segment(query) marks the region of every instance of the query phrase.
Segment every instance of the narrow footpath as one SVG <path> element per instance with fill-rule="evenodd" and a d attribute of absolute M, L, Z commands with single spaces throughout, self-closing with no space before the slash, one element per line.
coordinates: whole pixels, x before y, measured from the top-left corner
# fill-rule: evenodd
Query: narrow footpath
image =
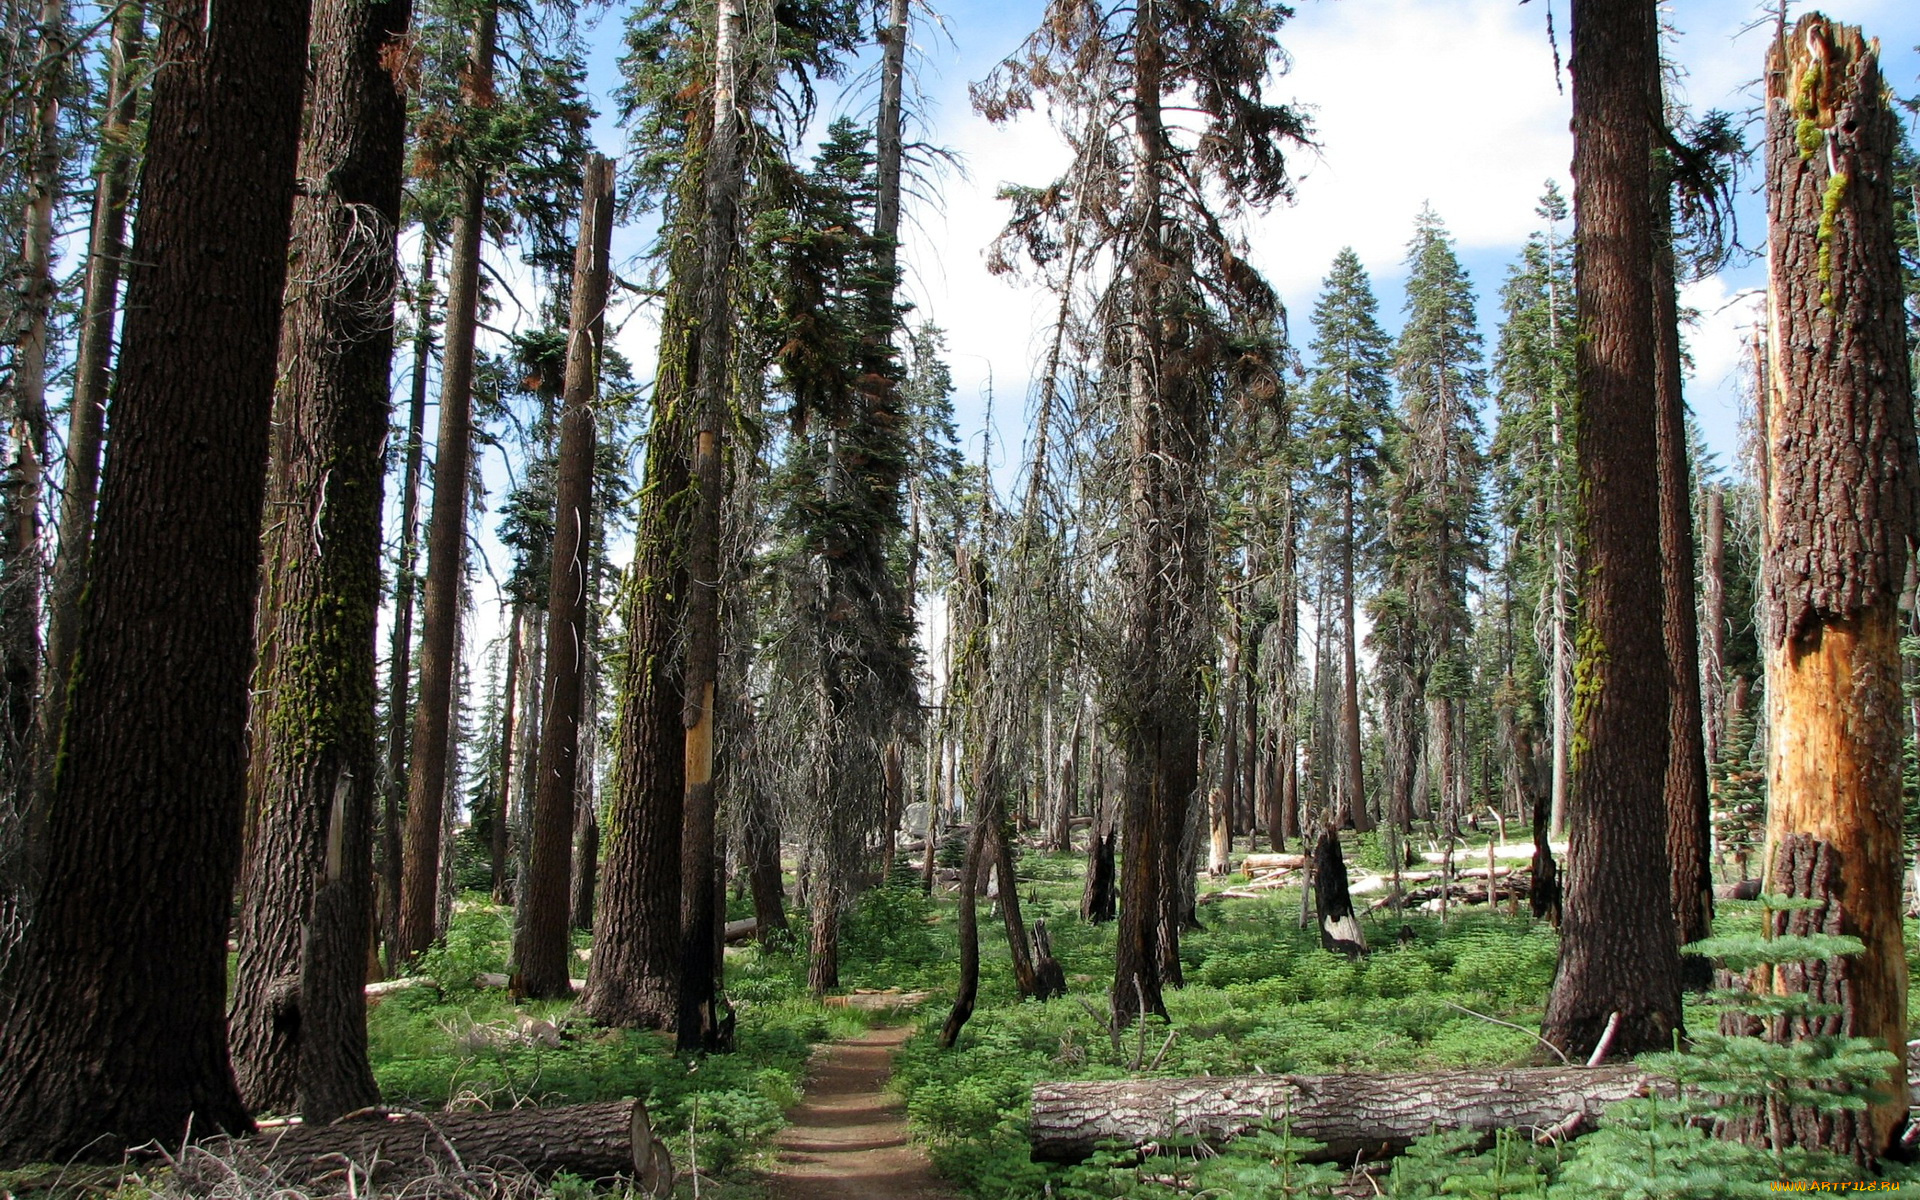
<path fill-rule="evenodd" d="M 909 1026 L 874 1029 L 858 1037 L 834 1043 L 814 1062 L 803 1101 L 788 1114 L 791 1124 L 778 1136 L 778 1164 L 768 1175 L 769 1191 L 774 1200 L 953 1200 L 955 1194 L 940 1184 L 924 1151 L 909 1142 L 905 1110 L 887 1089 L 893 1050 L 913 1035 Z"/>

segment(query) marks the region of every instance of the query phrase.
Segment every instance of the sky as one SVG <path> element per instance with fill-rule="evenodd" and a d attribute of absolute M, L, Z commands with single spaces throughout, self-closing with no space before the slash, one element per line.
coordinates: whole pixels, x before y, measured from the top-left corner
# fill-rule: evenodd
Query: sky
<path fill-rule="evenodd" d="M 1407 244 L 1421 206 L 1430 204 L 1446 224 L 1480 297 L 1479 317 L 1489 357 L 1495 341 L 1498 289 L 1528 234 L 1540 226 L 1534 209 L 1548 179 L 1569 195 L 1568 0 L 1295 0 L 1295 14 L 1280 31 L 1291 65 L 1268 85 L 1270 98 L 1304 106 L 1311 114 L 1317 146 L 1291 157 L 1297 197 L 1247 223 L 1250 257 L 1283 296 L 1297 348 L 1311 340 L 1310 314 L 1322 278 L 1340 247 L 1353 246 L 1371 275 L 1389 333 L 1400 327 Z M 1052 303 L 1036 288 L 987 273 L 984 252 L 1006 215 L 995 193 L 1004 182 L 1045 183 L 1064 165 L 1064 150 L 1043 112 L 997 127 L 972 112 L 966 87 L 1015 50 L 1044 10 L 1042 0 L 938 0 L 917 8 L 911 68 L 920 99 L 918 139 L 953 153 L 957 166 L 923 183 L 908 207 L 903 249 L 906 300 L 947 333 L 957 412 L 969 456 L 978 458 L 991 394 L 993 472 L 1004 493 L 1012 486 L 1030 411 L 1030 381 L 1051 321 Z M 1749 117 L 1748 141 L 1758 143 L 1759 78 L 1775 7 L 1759 0 L 1692 0 L 1662 6 L 1681 99 L 1695 111 L 1718 108 Z M 1687 394 L 1710 451 L 1723 468 L 1737 461 L 1746 333 L 1753 327 L 1765 262 L 1749 253 L 1717 275 L 1685 285 L 1682 300 L 1699 315 L 1685 335 L 1693 366 Z M 1920 4 L 1910 0 L 1833 0 L 1820 9 L 1881 39 L 1883 72 L 1897 95 L 1920 95 Z M 615 4 L 591 18 L 588 91 L 602 115 L 592 131 L 599 150 L 618 156 L 626 144 L 614 120 L 623 5 Z M 616 314 L 614 340 L 644 380 L 652 372 L 656 311 L 638 306 Z M 1743 176 L 1737 229 L 1747 247 L 1765 244 L 1757 158 Z M 615 234 L 616 269 L 626 278 L 643 278 L 651 229 L 630 227 Z M 837 113 L 870 114 L 870 86 L 842 95 L 830 83 L 823 92 L 822 124 Z M 496 635 L 483 589 L 476 647 Z M 482 535 L 497 574 L 505 569 L 496 543 Z M 495 454 L 489 483 L 505 483 Z M 1813 6 L 1795 3 L 1789 20 Z"/>

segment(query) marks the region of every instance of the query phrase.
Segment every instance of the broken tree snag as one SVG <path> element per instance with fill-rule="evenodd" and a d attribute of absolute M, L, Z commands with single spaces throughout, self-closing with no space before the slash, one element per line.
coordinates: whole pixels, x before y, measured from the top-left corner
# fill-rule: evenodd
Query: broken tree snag
<path fill-rule="evenodd" d="M 1044 919 L 1036 919 L 1031 934 L 1033 950 L 1035 985 L 1035 998 L 1043 1002 L 1052 998 L 1066 995 L 1067 987 L 1063 969 L 1052 953 L 1050 933 Z"/>
<path fill-rule="evenodd" d="M 254 1151 L 286 1180 L 307 1183 L 343 1172 L 348 1161 L 382 1187 L 447 1171 L 485 1167 L 523 1169 L 545 1179 L 563 1171 L 590 1180 L 620 1175 L 652 1179 L 660 1168 L 645 1105 L 636 1099 L 589 1104 L 465 1113 L 378 1115 L 326 1125 L 293 1125 L 235 1143 Z"/>
<path fill-rule="evenodd" d="M 1293 1136 L 1326 1144 L 1311 1156 L 1325 1162 L 1397 1154 L 1417 1138 L 1435 1130 L 1571 1130 L 1597 1119 L 1606 1105 L 1640 1095 L 1652 1085 L 1650 1076 L 1628 1067 L 1440 1071 L 1422 1074 L 1294 1075 L 1044 1083 L 1034 1086 L 1028 1126 L 1032 1158 L 1045 1161 L 1079 1162 L 1106 1143 L 1140 1147 L 1179 1137 L 1217 1145 L 1289 1118 Z"/>
<path fill-rule="evenodd" d="M 1897 605 L 1920 496 L 1891 192 L 1892 157 L 1899 135 L 1873 48 L 1857 30 L 1809 13 L 1769 54 L 1767 146 L 1771 359 L 1766 396 L 1768 497 L 1763 582 L 1769 709 L 1769 892 L 1813 886 L 1832 904 L 1819 919 L 1864 942 L 1866 950 L 1846 963 L 1844 1027 L 1857 1036 L 1881 1038 L 1904 1064 L 1907 983 L 1901 923 L 1901 674 Z M 1889 1099 L 1870 1109 L 1866 1125 L 1837 1129 L 1819 1145 L 1861 1158 L 1879 1154 L 1906 1113 L 1906 1103 Z M 1887 1095 L 1905 1097 L 1905 1066 L 1894 1068 Z M 1783 972 L 1775 987 L 1794 987 Z"/>
<path fill-rule="evenodd" d="M 1322 947 L 1355 959 L 1368 952 L 1365 938 L 1353 908 L 1347 872 L 1338 836 L 1331 830 L 1322 834 L 1315 848 L 1314 880 L 1315 906 L 1319 914 Z"/>
<path fill-rule="evenodd" d="M 1557 927 L 1561 917 L 1561 889 L 1550 839 L 1550 798 L 1543 793 L 1535 796 L 1533 819 L 1534 847 L 1530 888 L 1530 905 L 1533 918 L 1547 920 Z"/>

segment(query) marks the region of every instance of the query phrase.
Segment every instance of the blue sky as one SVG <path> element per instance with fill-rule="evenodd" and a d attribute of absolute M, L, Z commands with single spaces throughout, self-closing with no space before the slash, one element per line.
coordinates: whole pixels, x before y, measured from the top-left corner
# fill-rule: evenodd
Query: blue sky
<path fill-rule="evenodd" d="M 1294 61 L 1270 92 L 1312 110 L 1320 147 L 1295 157 L 1299 199 L 1250 223 L 1251 254 L 1288 302 L 1296 345 L 1305 346 L 1317 283 L 1341 245 L 1354 245 L 1373 276 L 1389 328 L 1399 325 L 1405 246 L 1420 206 L 1430 202 L 1447 223 L 1481 297 L 1482 328 L 1491 349 L 1499 284 L 1536 220 L 1532 209 L 1549 177 L 1568 190 L 1568 102 L 1558 87 L 1546 25 L 1550 10 L 1564 61 L 1569 15 L 1560 0 L 1300 0 L 1281 36 Z M 920 313 L 947 329 L 962 421 L 977 453 L 987 387 L 994 391 L 995 459 L 1013 455 L 1025 431 L 1029 381 L 1052 307 L 1037 291 L 986 275 L 982 255 L 1004 212 L 992 194 L 1002 182 L 1043 182 L 1062 165 L 1058 141 L 1042 114 L 998 128 L 971 113 L 965 89 L 1020 43 L 1044 9 L 1039 0 L 952 0 L 921 11 L 914 49 L 927 140 L 955 150 L 962 166 L 941 181 L 936 202 L 910 210 L 907 288 Z M 1692 108 L 1758 113 L 1757 81 L 1770 27 L 1767 6 L 1750 0 L 1696 0 L 1665 8 L 1681 89 Z M 1764 283 L 1764 263 L 1752 258 L 1686 289 L 1685 300 L 1702 314 L 1688 341 L 1697 366 L 1689 395 L 1711 447 L 1725 463 L 1736 455 L 1742 331 L 1752 323 L 1750 291 Z M 1884 71 L 1898 95 L 1920 94 L 1920 5 L 1908 0 L 1840 0 L 1821 9 L 1882 39 Z M 592 87 L 610 114 L 620 10 L 599 20 Z M 1742 239 L 1752 247 L 1764 241 L 1764 215 L 1750 173 L 1739 216 Z M 621 336 L 643 374 L 651 368 L 651 334 L 644 312 L 628 322 Z M 604 120 L 598 132 L 604 149 L 618 151 L 620 133 Z M 621 239 L 628 253 L 639 252 L 646 235 L 635 229 Z M 864 95 L 840 100 L 839 108 L 867 103 Z"/>

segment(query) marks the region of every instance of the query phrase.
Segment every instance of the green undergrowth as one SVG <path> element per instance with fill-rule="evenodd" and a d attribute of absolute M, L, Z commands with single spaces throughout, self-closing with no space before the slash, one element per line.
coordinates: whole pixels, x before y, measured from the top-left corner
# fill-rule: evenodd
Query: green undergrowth
<path fill-rule="evenodd" d="M 1559 950 L 1556 930 L 1522 916 L 1474 905 L 1456 909 L 1445 924 L 1429 914 L 1362 919 L 1373 953 L 1358 962 L 1321 950 L 1315 928 L 1300 929 L 1298 889 L 1201 906 L 1204 927 L 1181 938 L 1186 986 L 1166 991 L 1168 1021 L 1151 1020 L 1116 1036 L 1105 1021 L 1115 927 L 1080 924 L 1078 859 L 1031 855 L 1021 863 L 1024 915 L 1047 919 L 1071 994 L 1044 1004 L 1016 1001 L 1000 926 L 982 907 L 983 974 L 979 1004 L 954 1051 L 941 1051 L 934 1038 L 943 1009 L 929 1009 L 928 1027 L 899 1053 L 896 1077 L 915 1129 L 944 1175 L 978 1200 L 1039 1196 L 1104 1197 L 1377 1195 L 1407 1200 L 1465 1197 L 1554 1200 L 1603 1195 L 1657 1198 L 1771 1195 L 1782 1177 L 1844 1181 L 1860 1177 L 1851 1164 L 1815 1155 L 1782 1162 L 1700 1126 L 1697 1111 L 1664 1101 L 1638 1102 L 1614 1111 L 1598 1132 L 1556 1148 L 1505 1134 L 1490 1145 L 1462 1134 L 1434 1134 L 1366 1178 L 1301 1161 L 1309 1149 L 1282 1127 L 1240 1140 L 1220 1153 L 1175 1145 L 1150 1158 L 1114 1152 L 1073 1167 L 1032 1163 L 1024 1124 L 1030 1089 L 1038 1081 L 1211 1074 L 1380 1072 L 1529 1064 L 1552 1060 L 1535 1037 Z M 1719 935 L 1756 936 L 1763 920 L 1758 903 L 1722 903 Z M 1703 1000 L 1688 1007 L 1689 1028 L 1715 1029 L 1718 1012 Z M 1366 864 L 1378 850 L 1364 839 L 1350 858 Z"/>

